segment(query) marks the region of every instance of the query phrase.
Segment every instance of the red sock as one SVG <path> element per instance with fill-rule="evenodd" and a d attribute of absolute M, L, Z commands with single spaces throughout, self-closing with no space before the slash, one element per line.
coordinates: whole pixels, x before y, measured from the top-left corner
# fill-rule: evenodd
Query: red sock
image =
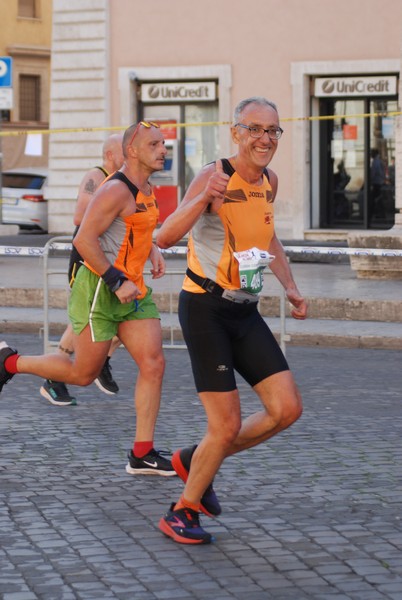
<path fill-rule="evenodd" d="M 183 495 L 182 495 L 179 500 L 176 504 L 174 510 L 180 510 L 178 509 L 188 508 L 194 510 L 195 512 L 199 512 L 199 503 L 195 504 L 185 499 Z"/>
<path fill-rule="evenodd" d="M 4 366 L 7 372 L 11 374 L 15 374 L 18 373 L 17 364 L 16 366 L 17 361 L 20 356 L 19 354 L 15 354 L 10 356 L 4 361 Z"/>
<path fill-rule="evenodd" d="M 140 458 L 141 458 L 148 454 L 153 448 L 153 441 L 149 441 L 145 442 L 134 442 L 133 449 L 133 453 L 135 457 Z"/>

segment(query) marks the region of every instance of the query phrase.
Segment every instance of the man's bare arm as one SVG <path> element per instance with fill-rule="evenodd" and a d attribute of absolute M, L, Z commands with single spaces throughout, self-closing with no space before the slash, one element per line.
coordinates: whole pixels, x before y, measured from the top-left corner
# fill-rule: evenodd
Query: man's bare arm
<path fill-rule="evenodd" d="M 105 175 L 100 169 L 94 168 L 87 172 L 82 180 L 79 188 L 73 221 L 74 221 L 74 225 L 79 226 L 82 221 L 87 208 L 95 193 L 98 188 L 105 179 Z"/>
<path fill-rule="evenodd" d="M 163 248 L 167 248 L 178 242 L 193 226 L 206 209 L 209 204 L 217 210 L 222 203 L 228 182 L 230 178 L 223 172 L 221 161 L 217 160 L 215 165 L 213 164 L 205 166 L 191 183 L 183 200 L 179 206 L 163 223 L 156 236 L 156 241 L 159 247 Z"/>
<path fill-rule="evenodd" d="M 109 268 L 110 264 L 103 251 L 99 242 L 99 238 L 108 228 L 116 217 L 127 210 L 127 205 L 130 200 L 128 197 L 127 189 L 125 185 L 118 181 L 109 181 L 99 189 L 93 197 L 86 211 L 78 232 L 73 242 L 79 253 L 97 273 L 101 275 Z M 135 212 L 135 206 L 133 201 L 133 206 L 131 212 Z"/>

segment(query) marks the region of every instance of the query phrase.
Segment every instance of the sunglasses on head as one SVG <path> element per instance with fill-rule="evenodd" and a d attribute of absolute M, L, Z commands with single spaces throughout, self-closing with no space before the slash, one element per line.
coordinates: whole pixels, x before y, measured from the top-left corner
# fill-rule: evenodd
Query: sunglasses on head
<path fill-rule="evenodd" d="M 160 128 L 159 124 L 149 121 L 150 122 L 144 121 L 140 121 L 135 128 L 132 136 L 130 141 L 128 145 L 130 146 L 132 143 L 139 130 L 140 126 L 142 126 L 148 129 L 152 127 L 159 128 Z"/>

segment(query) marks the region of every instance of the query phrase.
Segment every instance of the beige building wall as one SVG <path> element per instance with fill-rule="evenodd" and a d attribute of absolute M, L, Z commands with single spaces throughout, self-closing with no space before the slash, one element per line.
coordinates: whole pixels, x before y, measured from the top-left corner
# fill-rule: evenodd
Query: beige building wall
<path fill-rule="evenodd" d="M 203 0 L 197 3 L 186 0 L 148 0 L 144 2 L 129 0 L 72 0 L 68 3 L 54 0 L 53 81 L 51 127 L 124 127 L 137 118 L 135 88 L 132 84 L 132 75 L 140 73 L 143 78 L 168 80 L 215 77 L 219 80 L 220 121 L 230 121 L 234 106 L 240 99 L 252 95 L 264 95 L 277 103 L 285 132 L 271 167 L 280 175 L 276 210 L 278 231 L 283 238 L 302 239 L 312 227 L 311 214 L 314 209 L 314 189 L 310 189 L 311 134 L 309 122 L 295 119 L 313 114 L 317 109 L 310 100 L 311 77 L 316 76 L 390 73 L 399 74 L 402 31 L 402 2 L 398 0 L 338 0 L 254 0 L 247 4 L 238 0 Z M 81 133 L 52 136 L 51 149 L 52 187 L 55 202 L 50 221 L 53 231 L 65 231 L 80 177 L 100 157 L 100 144 L 106 133 Z M 230 154 L 229 129 L 222 128 L 220 151 Z"/>
<path fill-rule="evenodd" d="M 233 108 L 240 99 L 252 95 L 264 95 L 277 103 L 285 132 L 271 167 L 279 174 L 279 190 L 276 209 L 277 225 L 282 236 L 301 239 L 310 227 L 310 168 L 309 123 L 286 120 L 310 115 L 310 75 L 337 75 L 358 73 L 399 72 L 402 31 L 402 1 L 386 0 L 380 5 L 374 0 L 285 0 L 253 0 L 248 5 L 239 0 L 205 0 L 195 3 L 184 0 L 148 0 L 145 4 L 126 0 L 110 0 L 111 72 L 111 99 L 112 121 L 118 123 L 122 112 L 122 73 L 156 67 L 179 70 L 180 66 L 197 69 L 205 65 L 226 65 L 232 68 L 232 85 L 223 120 L 230 119 Z"/>
<path fill-rule="evenodd" d="M 36 128 L 47 129 L 49 120 L 50 73 L 52 17 L 52 0 L 36 0 L 36 18 L 21 17 L 18 13 L 18 0 L 0 0 L 1 21 L 0 32 L 0 55 L 12 57 L 13 63 L 13 106 L 10 117 L 10 122 L 4 122 L 2 126 L 4 132 L 27 130 Z M 17 166 L 43 166 L 48 164 L 48 136 L 44 135 L 42 146 L 43 152 L 42 156 L 28 156 L 24 154 L 26 139 L 25 135 L 2 137 L 3 165 L 3 170 Z M 41 80 L 40 112 L 42 117 L 39 122 L 21 122 L 19 111 L 19 74 L 40 76 Z"/>
<path fill-rule="evenodd" d="M 9 46 L 14 44 L 23 45 L 33 45 L 49 49 L 51 37 L 52 17 L 52 0 L 37 0 L 37 18 L 28 18 L 18 16 L 18 0 L 0 0 L 1 20 L 0 49 L 3 56 Z"/>

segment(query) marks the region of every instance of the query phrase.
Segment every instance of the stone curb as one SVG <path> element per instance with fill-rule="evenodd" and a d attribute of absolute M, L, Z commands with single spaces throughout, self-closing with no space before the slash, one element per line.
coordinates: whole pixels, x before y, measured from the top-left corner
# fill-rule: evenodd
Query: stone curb
<path fill-rule="evenodd" d="M 370 321 L 402 323 L 402 302 L 383 300 L 363 300 L 336 298 L 327 298 L 307 297 L 309 308 L 309 319 L 330 319 L 360 321 Z M 43 308 L 43 290 L 34 288 L 0 288 L 0 306 L 4 306 L 27 308 Z M 270 297 L 262 296 L 260 302 L 260 310 L 262 315 L 266 317 L 279 317 L 280 299 L 274 295 Z M 51 289 L 49 295 L 49 308 L 63 308 L 67 307 L 68 291 L 64 289 Z M 153 293 L 154 300 L 161 312 L 169 312 L 171 300 L 169 293 Z M 178 293 L 173 293 L 172 298 L 173 307 L 177 307 L 178 299 Z"/>

